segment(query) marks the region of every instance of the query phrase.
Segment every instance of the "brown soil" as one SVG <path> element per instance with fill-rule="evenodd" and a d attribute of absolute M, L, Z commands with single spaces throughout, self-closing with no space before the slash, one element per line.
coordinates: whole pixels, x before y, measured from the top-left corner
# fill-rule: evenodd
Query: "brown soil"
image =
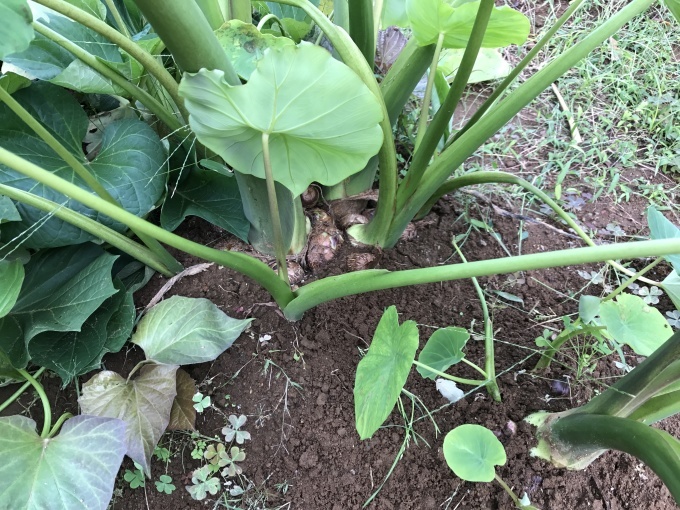
<path fill-rule="evenodd" d="M 652 472 L 628 455 L 608 452 L 584 472 L 570 472 L 554 468 L 528 455 L 535 443 L 532 428 L 521 420 L 537 410 L 559 411 L 581 404 L 602 386 L 598 381 L 619 376 L 611 358 L 600 362 L 594 372 L 572 383 L 570 397 L 551 397 L 550 381 L 575 373 L 574 351 L 567 350 L 551 373 L 529 373 L 536 360 L 534 339 L 547 327 L 559 328 L 562 315 L 575 313 L 578 304 L 568 296 L 586 284 L 574 267 L 481 279 L 492 308 L 497 342 L 496 361 L 503 402 L 492 402 L 483 389 L 474 390 L 456 405 L 447 405 L 432 383 L 412 374 L 406 386 L 431 410 L 441 432 L 438 436 L 420 407 L 415 410 L 414 440 L 405 442 L 405 422 L 396 411 L 372 439 L 361 442 L 355 432 L 352 390 L 356 367 L 386 306 L 396 304 L 401 320 L 415 320 L 419 325 L 422 346 L 435 327 L 457 325 L 481 334 L 481 308 L 470 281 L 449 282 L 372 293 L 331 302 L 309 311 L 299 323 L 286 322 L 263 290 L 230 271 L 213 267 L 210 271 L 184 279 L 167 294 L 209 298 L 230 315 L 255 317 L 252 328 L 224 355 L 211 364 L 188 367 L 190 373 L 217 405 L 199 416 L 197 428 L 205 436 L 219 436 L 229 414 L 247 414 L 252 441 L 246 444 L 243 484 L 254 483 L 246 498 L 267 498 L 266 508 L 317 509 L 359 509 L 383 481 L 405 443 L 406 447 L 393 472 L 371 505 L 377 509 L 510 509 L 513 503 L 497 484 L 465 483 L 455 477 L 444 462 L 441 446 L 446 432 L 463 423 L 478 423 L 498 432 L 507 451 L 508 463 L 497 472 L 519 495 L 525 490 L 538 508 L 667 509 L 676 507 L 668 491 Z M 379 267 L 395 270 L 430 266 L 455 261 L 450 239 L 468 228 L 464 222 L 456 222 L 463 205 L 447 198 L 419 225 L 417 239 L 401 241 L 395 249 L 384 254 Z M 145 491 L 126 488 L 114 507 L 118 509 L 219 507 L 226 504 L 194 502 L 181 486 L 172 496 L 158 494 L 150 483 Z M 176 434 L 161 441 L 176 454 L 167 466 L 157 461 L 154 466 L 154 480 L 167 471 L 179 487 L 188 481 L 186 475 L 201 464 L 189 456 L 193 447 L 189 436 Z M 525 224 L 530 236 L 523 242 L 523 253 L 578 246 L 579 242 L 561 232 L 536 223 Z M 472 233 L 463 250 L 470 261 L 505 256 L 499 244 L 488 234 Z M 518 219 L 487 212 L 507 248 L 517 250 Z M 220 232 L 198 221 L 190 221 L 184 233 L 221 246 L 225 241 Z M 139 307 L 144 306 L 165 281 L 157 276 L 138 296 Z M 480 341 L 472 341 L 467 351 L 469 360 L 482 364 L 483 349 Z M 524 300 L 523 305 L 495 298 L 492 290 L 504 290 Z M 601 229 L 613 218 L 609 213 L 591 216 Z M 517 423 L 517 434 L 503 434 L 509 420 Z M 348 247 L 329 272 L 340 272 Z M 121 371 L 130 370 L 138 354 L 133 351 Z M 664 427 L 678 435 L 678 422 L 669 420 Z M 106 363 L 119 369 L 120 359 Z M 258 341 L 265 335 L 272 335 L 268 343 Z M 458 375 L 473 376 L 464 370 L 457 370 Z M 403 402 L 409 414 L 411 402 Z M 199 261 L 183 260 L 186 266 Z"/>

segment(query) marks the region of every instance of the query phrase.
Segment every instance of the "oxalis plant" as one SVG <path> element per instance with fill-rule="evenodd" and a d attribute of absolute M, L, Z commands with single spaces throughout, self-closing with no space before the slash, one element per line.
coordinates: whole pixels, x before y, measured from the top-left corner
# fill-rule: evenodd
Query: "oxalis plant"
<path fill-rule="evenodd" d="M 5 0 L 0 7 L 0 103 L 0 283 L 7 291 L 0 298 L 0 371 L 5 378 L 31 383 L 30 364 L 56 371 L 65 383 L 99 366 L 103 355 L 121 349 L 131 330 L 131 294 L 154 270 L 168 277 L 183 271 L 165 245 L 239 271 L 265 288 L 290 320 L 300 319 L 306 310 L 332 299 L 381 289 L 542 268 L 605 261 L 631 277 L 634 273 L 615 260 L 680 254 L 680 239 L 664 231 L 655 240 L 598 246 L 549 196 L 525 180 L 503 172 L 475 172 L 452 177 L 463 162 L 546 88 L 633 18 L 659 2 L 652 0 L 632 0 L 572 47 L 510 91 L 510 85 L 584 2 L 575 0 L 459 131 L 452 132 L 449 124 L 481 52 L 525 42 L 530 26 L 523 14 L 493 1 L 408 0 L 372 3 L 365 0 L 323 2 L 300 0 L 265 2 L 206 0 Z M 368 269 L 318 280 L 296 289 L 289 281 L 289 256 L 305 250 L 320 251 L 324 259 L 343 238 L 337 228 L 321 221 L 322 232 L 311 231 L 321 248 L 307 242 L 308 228 L 301 197 L 313 183 L 330 199 L 358 196 L 372 187 L 377 174 L 379 193 L 374 215 L 348 221 L 347 234 L 356 242 L 388 249 L 394 246 L 411 221 L 424 215 L 442 195 L 473 184 L 500 183 L 521 186 L 551 207 L 589 246 L 583 248 L 396 272 Z M 249 242 L 262 254 L 276 256 L 275 271 L 256 255 L 213 249 L 172 233 L 188 215 L 200 216 Z M 403 175 L 399 173 L 392 126 L 424 74 L 427 78 L 415 135 L 412 161 Z M 411 35 L 385 73 L 376 79 L 374 61 L 380 26 L 401 25 Z M 680 303 L 676 270 L 661 286 L 676 304 Z M 460 63 L 454 77 L 446 69 L 447 51 L 458 51 Z M 493 393 L 493 363 L 487 357 L 482 379 Z M 679 0 L 663 1 L 677 18 L 680 14 Z M 155 208 L 159 211 L 159 226 L 145 219 Z"/>

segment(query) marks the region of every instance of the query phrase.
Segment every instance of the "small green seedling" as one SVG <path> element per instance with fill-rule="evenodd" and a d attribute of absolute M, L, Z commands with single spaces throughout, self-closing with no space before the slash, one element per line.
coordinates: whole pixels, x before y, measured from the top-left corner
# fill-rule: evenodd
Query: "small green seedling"
<path fill-rule="evenodd" d="M 212 471 L 210 466 L 206 465 L 194 471 L 192 477 L 192 485 L 186 486 L 186 490 L 190 493 L 191 497 L 196 500 L 202 500 L 206 498 L 208 494 L 216 495 L 219 490 L 221 485 L 220 480 L 216 477 L 211 477 Z"/>
<path fill-rule="evenodd" d="M 450 431 L 445 437 L 443 447 L 445 460 L 456 476 L 464 480 L 472 482 L 490 482 L 495 479 L 509 495 L 518 509 L 529 510 L 539 510 L 531 505 L 526 494 L 521 500 L 514 494 L 510 488 L 498 475 L 495 471 L 495 466 L 505 464 L 507 459 L 504 447 L 493 432 L 482 426 L 473 424 L 465 424 Z"/>
<path fill-rule="evenodd" d="M 170 451 L 166 448 L 157 446 L 154 450 L 153 454 L 159 461 L 164 462 L 168 462 L 171 456 L 171 455 Z"/>
<path fill-rule="evenodd" d="M 193 451 L 192 449 L 191 455 L 192 459 L 199 460 L 203 458 L 206 447 L 206 442 L 202 440 L 199 440 L 195 442 L 195 445 Z"/>
<path fill-rule="evenodd" d="M 233 477 L 239 475 L 243 472 L 241 467 L 235 463 L 245 460 L 246 456 L 245 452 L 241 450 L 238 446 L 233 446 L 230 450 L 228 455 L 224 457 L 225 462 L 226 460 L 225 469 L 220 473 L 225 477 Z"/>
<path fill-rule="evenodd" d="M 131 489 L 135 489 L 140 487 L 144 487 L 145 485 L 144 475 L 142 470 L 142 466 L 135 462 L 134 465 L 136 469 L 132 470 L 126 469 L 124 476 L 124 480 L 128 483 Z"/>
<path fill-rule="evenodd" d="M 222 434 L 224 435 L 227 442 L 235 441 L 239 445 L 243 444 L 246 440 L 250 440 L 251 436 L 249 432 L 239 429 L 246 423 L 247 419 L 245 415 L 241 415 L 238 417 L 235 415 L 229 415 L 228 420 L 230 425 L 227 426 L 222 429 Z"/>
<path fill-rule="evenodd" d="M 167 475 L 161 475 L 158 481 L 155 482 L 155 485 L 158 492 L 167 494 L 171 494 L 176 490 L 176 486 L 172 482 L 172 478 Z"/>
<path fill-rule="evenodd" d="M 193 407 L 198 413 L 202 413 L 203 411 L 211 406 L 211 400 L 210 396 L 205 396 L 199 392 L 192 397 L 193 403 L 194 401 Z"/>

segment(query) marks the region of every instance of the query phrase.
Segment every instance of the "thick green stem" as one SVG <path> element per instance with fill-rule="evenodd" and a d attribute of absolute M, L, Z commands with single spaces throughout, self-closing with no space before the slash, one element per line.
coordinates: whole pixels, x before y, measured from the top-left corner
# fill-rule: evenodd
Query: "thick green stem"
<path fill-rule="evenodd" d="M 255 280 L 267 290 L 282 308 L 295 297 L 290 289 L 267 265 L 252 257 L 241 253 L 216 250 L 188 240 L 169 232 L 109 203 L 73 184 L 0 147 L 0 163 L 5 165 L 103 214 L 159 241 L 190 254 L 216 263 L 235 270 Z"/>
<path fill-rule="evenodd" d="M 674 254 L 680 253 L 680 238 L 672 239 L 633 242 L 563 250 L 470 262 L 466 264 L 457 264 L 393 272 L 385 270 L 364 270 L 337 276 L 328 277 L 304 286 L 296 292 L 296 298 L 288 304 L 284 310 L 285 315 L 292 320 L 298 320 L 305 311 L 327 301 L 347 296 L 384 289 L 467 278 L 509 273 L 606 261 L 614 257 L 626 259 Z"/>
<path fill-rule="evenodd" d="M 484 372 L 487 379 L 486 389 L 495 401 L 501 402 L 501 394 L 496 380 L 495 365 L 495 351 L 494 344 L 493 327 L 484 293 L 477 279 L 474 276 L 471 280 L 474 286 L 482 308 L 485 334 L 485 368 Z M 468 262 L 464 255 L 454 240 L 453 243 L 454 248 L 464 264 Z"/>
<path fill-rule="evenodd" d="M 649 8 L 656 0 L 633 0 L 618 13 L 610 18 L 588 36 L 565 52 L 558 58 L 543 68 L 512 92 L 459 138 L 458 142 L 442 152 L 429 167 L 419 185 L 412 192 L 402 208 L 398 209 L 382 247 L 393 247 L 408 224 L 416 214 L 453 172 L 487 140 L 552 83 L 633 18 Z"/>
<path fill-rule="evenodd" d="M 219 4 L 219 0 L 195 0 L 213 30 L 218 29 L 225 21 L 222 10 Z"/>
<path fill-rule="evenodd" d="M 92 219 L 59 204 L 16 188 L 0 184 L 0 194 L 53 215 L 99 238 L 135 258 L 146 265 L 168 277 L 177 273 L 176 261 L 170 269 L 166 264 L 164 260 L 155 253 L 133 241 L 124 235 L 113 230 Z"/>
<path fill-rule="evenodd" d="M 379 30 L 380 30 L 381 20 L 384 8 L 384 0 L 373 0 L 373 47 L 375 48 L 377 41 Z"/>
<path fill-rule="evenodd" d="M 252 23 L 252 9 L 251 0 L 226 0 L 227 4 L 226 20 L 230 20 L 234 19 L 242 21 L 246 23 Z"/>
<path fill-rule="evenodd" d="M 572 449 L 612 449 L 625 452 L 641 460 L 657 474 L 670 491 L 676 501 L 680 505 L 680 459 L 678 453 L 677 440 L 665 432 L 657 430 L 633 420 L 613 416 L 589 414 L 575 414 L 559 419 L 551 425 L 550 431 L 551 441 L 559 445 L 560 449 L 568 451 Z"/>
<path fill-rule="evenodd" d="M 479 184 L 498 183 L 515 184 L 532 193 L 553 210 L 558 217 L 562 220 L 589 246 L 596 246 L 596 244 L 571 216 L 565 211 L 550 197 L 546 193 L 527 181 L 515 175 L 504 172 L 480 171 L 466 174 L 446 181 L 428 201 L 417 214 L 416 218 L 422 217 L 429 211 L 436 201 L 444 195 L 467 186 Z M 627 275 L 632 276 L 634 272 L 624 267 L 616 261 L 605 261 L 619 271 Z M 661 285 L 659 282 L 640 277 L 639 280 L 652 285 Z"/>
<path fill-rule="evenodd" d="M 227 55 L 216 37 L 203 13 L 194 0 L 135 0 L 136 4 L 170 51 L 180 68 L 187 72 L 198 72 L 201 68 L 222 70 L 225 74 L 225 78 L 230 85 L 241 85 L 240 80 Z"/>
<path fill-rule="evenodd" d="M 9 406 L 15 401 L 31 386 L 31 382 L 26 381 L 20 388 L 3 402 L 0 406 L 0 414 Z M 44 367 L 39 368 L 33 375 L 33 379 L 36 379 L 47 369 Z"/>
<path fill-rule="evenodd" d="M 333 22 L 338 26 L 347 32 L 351 31 L 350 30 L 349 25 L 349 21 L 348 0 L 333 0 Z"/>
<path fill-rule="evenodd" d="M 493 0 L 483 0 L 480 5 L 472 32 L 459 67 L 453 82 L 441 106 L 435 115 L 428 129 L 422 133 L 423 139 L 422 145 L 417 144 L 415 153 L 407 174 L 399 187 L 397 198 L 397 210 L 401 209 L 406 201 L 418 186 L 442 137 L 445 133 L 454 114 L 455 110 L 461 99 L 477 59 L 494 5 Z"/>
<path fill-rule="evenodd" d="M 454 142 L 482 118 L 482 117 L 493 105 L 502 94 L 541 51 L 563 25 L 581 5 L 584 0 L 574 0 L 565 11 L 555 22 L 548 31 L 533 47 L 485 101 L 460 131 L 446 143 L 445 148 Z"/>
<path fill-rule="evenodd" d="M 146 91 L 138 87 L 130 82 L 116 71 L 105 64 L 96 57 L 56 32 L 45 26 L 39 23 L 34 22 L 33 25 L 35 31 L 43 35 L 68 51 L 95 71 L 111 81 L 122 89 L 133 98 L 139 101 L 163 122 L 173 131 L 178 131 L 183 130 L 184 126 L 175 116 L 173 113 L 166 110 L 164 106 Z"/>
<path fill-rule="evenodd" d="M 680 413 L 680 389 L 653 397 L 648 400 L 629 415 L 630 419 L 649 425 L 674 415 Z"/>
<path fill-rule="evenodd" d="M 45 438 L 49 437 L 49 433 L 51 429 L 51 407 L 47 396 L 42 385 L 29 373 L 23 369 L 19 369 L 18 371 L 33 387 L 37 393 L 43 405 L 44 416 L 43 427 L 41 434 L 41 438 L 45 439 Z"/>
<path fill-rule="evenodd" d="M 383 110 L 383 118 L 380 125 L 383 132 L 383 144 L 379 153 L 380 183 L 380 198 L 373 221 L 378 225 L 389 224 L 395 212 L 398 173 L 397 169 L 396 152 L 389 115 L 379 87 L 375 79 L 372 69 L 347 33 L 330 22 L 326 16 L 308 0 L 277 0 L 277 3 L 294 6 L 303 9 L 325 34 L 344 63 L 354 70 L 377 98 Z M 357 229 L 353 229 L 353 235 L 366 244 L 372 244 L 382 235 L 380 231 L 374 227 L 370 229 Z"/>
<path fill-rule="evenodd" d="M 3 102 L 59 156 L 64 160 L 83 181 L 104 200 L 120 207 L 120 205 L 97 180 L 91 172 L 38 121 L 27 111 L 4 89 L 0 86 L 0 102 Z M 156 256 L 162 261 L 164 266 L 175 272 L 181 271 L 182 267 L 156 240 L 135 232 Z"/>
<path fill-rule="evenodd" d="M 39 4 L 46 6 L 100 34 L 118 46 L 141 64 L 158 82 L 168 93 L 175 103 L 184 119 L 188 121 L 188 113 L 184 107 L 184 103 L 178 92 L 178 84 L 157 58 L 145 50 L 133 41 L 94 16 L 63 0 L 34 0 Z"/>
<path fill-rule="evenodd" d="M 118 26 L 119 32 L 123 34 L 126 38 L 130 39 L 131 36 L 125 23 L 122 18 L 122 17 L 113 0 L 105 0 L 109 11 Z"/>
<path fill-rule="evenodd" d="M 375 39 L 373 21 L 373 0 L 348 0 L 349 22 L 350 34 L 352 39 L 363 55 L 367 63 L 372 69 L 374 65 Z"/>
<path fill-rule="evenodd" d="M 286 248 L 284 244 L 280 218 L 277 196 L 271 163 L 269 147 L 269 133 L 262 133 L 262 138 L 263 158 L 270 212 L 272 222 L 274 242 L 279 276 L 287 285 L 290 285 L 287 268 L 286 257 Z"/>
<path fill-rule="evenodd" d="M 416 360 L 414 360 L 412 364 L 418 367 L 423 368 L 441 377 L 458 383 L 473 386 L 481 386 L 488 382 L 485 380 L 477 380 L 462 378 L 455 376 L 450 375 L 438 370 L 431 367 Z"/>
<path fill-rule="evenodd" d="M 434 84 L 440 56 L 444 41 L 445 35 L 444 33 L 440 33 L 436 44 L 428 76 L 417 128 L 417 134 L 415 144 L 415 150 L 417 151 L 421 143 L 427 129 L 430 112 L 431 101 Z"/>
<path fill-rule="evenodd" d="M 54 425 L 49 432 L 47 437 L 50 438 L 54 437 L 58 432 L 65 421 L 69 419 L 74 416 L 70 413 L 66 413 L 62 414 Z"/>

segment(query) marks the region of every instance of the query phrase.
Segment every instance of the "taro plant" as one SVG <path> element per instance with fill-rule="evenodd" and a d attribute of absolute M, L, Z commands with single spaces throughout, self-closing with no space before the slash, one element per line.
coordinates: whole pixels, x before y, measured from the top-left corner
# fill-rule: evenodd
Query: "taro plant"
<path fill-rule="evenodd" d="M 444 456 L 447 464 L 457 477 L 472 482 L 487 482 L 497 481 L 508 494 L 512 500 L 516 508 L 528 510 L 537 510 L 530 502 L 526 494 L 520 499 L 500 477 L 495 470 L 495 466 L 505 464 L 507 460 L 505 450 L 502 444 L 492 431 L 482 426 L 473 424 L 466 424 L 457 427 L 446 434 L 443 445 Z"/>

